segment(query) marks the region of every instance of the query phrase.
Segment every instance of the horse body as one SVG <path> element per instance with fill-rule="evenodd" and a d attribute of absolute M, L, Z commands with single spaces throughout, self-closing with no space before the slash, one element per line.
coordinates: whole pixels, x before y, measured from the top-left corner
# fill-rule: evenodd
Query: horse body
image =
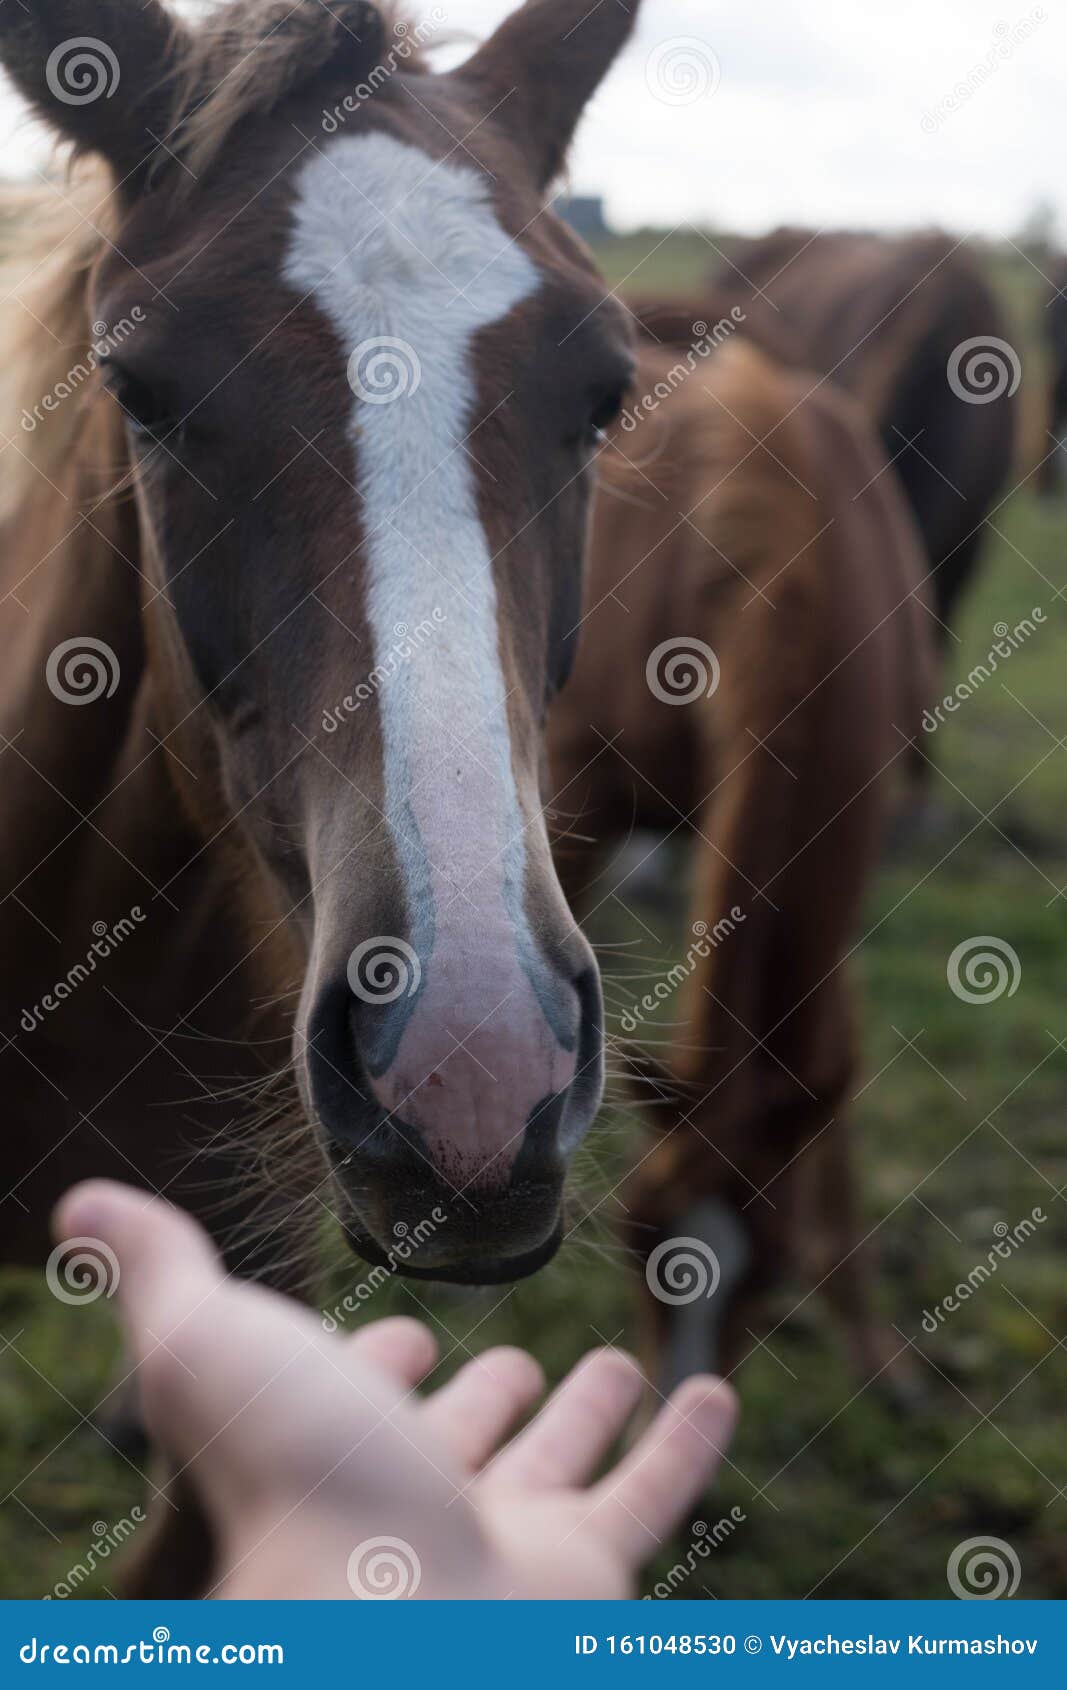
<path fill-rule="evenodd" d="M 670 974 L 669 1049 L 663 1062 L 635 1055 L 634 1066 L 651 1094 L 653 1143 L 623 1195 L 629 1241 L 642 1257 L 704 1228 L 724 1275 L 720 1292 L 706 1307 L 707 1326 L 671 1366 L 733 1365 L 747 1342 L 752 1294 L 777 1278 L 799 1242 L 809 1260 L 819 1256 L 845 1311 L 859 1359 L 869 1372 L 884 1360 L 863 1296 L 860 1264 L 833 1272 L 855 1249 L 855 1209 L 843 1110 L 856 1055 L 846 968 L 861 900 L 876 855 L 885 790 L 917 729 L 933 663 L 920 548 L 876 443 L 853 404 L 784 371 L 751 345 L 737 340 L 679 383 L 671 379 L 673 353 L 648 349 L 642 355 L 636 391 L 667 395 L 602 463 L 579 659 L 552 723 L 553 768 L 561 800 L 590 846 L 560 845 L 560 864 L 571 901 L 582 910 L 604 850 L 636 824 L 687 836 L 692 866 L 687 962 Z M 665 1340 L 670 1297 L 648 1303 Z M 646 1031 L 639 1008 L 622 1022 L 639 1046 Z M 809 1181 L 817 1202 L 801 1204 Z"/>
<path fill-rule="evenodd" d="M 792 361 L 830 379 L 854 396 L 875 422 L 909 502 L 925 546 L 933 585 L 932 607 L 944 629 L 951 628 L 958 599 L 976 564 L 984 523 L 1011 471 L 1015 437 L 1014 387 L 1018 384 L 1003 311 L 973 257 L 956 241 L 937 231 L 900 238 L 786 228 L 741 246 L 711 284 L 741 303 L 753 327 L 792 341 Z M 976 353 L 988 362 L 975 383 L 968 382 L 967 365 Z"/>

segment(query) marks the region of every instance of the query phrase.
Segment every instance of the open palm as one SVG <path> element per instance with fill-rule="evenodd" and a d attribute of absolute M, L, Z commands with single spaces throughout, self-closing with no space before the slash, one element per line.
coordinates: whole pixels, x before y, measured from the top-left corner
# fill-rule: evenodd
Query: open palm
<path fill-rule="evenodd" d="M 591 1476 L 630 1418 L 643 1386 L 637 1366 L 621 1352 L 599 1349 L 585 1358 L 516 1437 L 505 1440 L 544 1390 L 540 1369 L 522 1350 L 493 1349 L 467 1362 L 447 1384 L 423 1399 L 412 1389 L 434 1366 L 437 1346 L 426 1327 L 407 1319 L 383 1320 L 346 1339 L 327 1334 L 311 1312 L 285 1298 L 227 1276 L 205 1235 L 185 1213 L 123 1186 L 94 1181 L 68 1194 L 57 1214 L 57 1236 L 99 1239 L 119 1263 L 118 1294 L 149 1429 L 206 1508 L 217 1542 L 212 1594 L 233 1597 L 619 1597 L 631 1594 L 636 1573 L 709 1482 L 730 1435 L 736 1409 L 729 1389 L 710 1377 L 687 1380 L 612 1472 L 591 1483 Z"/>

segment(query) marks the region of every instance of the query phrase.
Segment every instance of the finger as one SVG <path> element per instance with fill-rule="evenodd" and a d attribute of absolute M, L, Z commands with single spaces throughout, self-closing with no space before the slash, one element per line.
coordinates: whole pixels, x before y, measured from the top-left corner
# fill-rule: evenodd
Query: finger
<path fill-rule="evenodd" d="M 491 1468 L 491 1480 L 530 1489 L 553 1489 L 577 1484 L 586 1477 L 624 1427 L 639 1398 L 642 1384 L 641 1372 L 633 1358 L 618 1349 L 600 1349 L 586 1356 L 561 1384 L 528 1427 L 500 1453 Z"/>
<path fill-rule="evenodd" d="M 53 1215 L 53 1231 L 58 1241 L 73 1241 L 69 1254 L 59 1258 L 56 1271 L 76 1272 L 80 1257 L 108 1296 L 117 1292 L 125 1326 L 137 1357 L 158 1340 L 159 1329 L 170 1331 L 224 1281 L 223 1269 L 208 1237 L 191 1217 L 163 1200 L 116 1182 L 95 1179 L 76 1186 L 60 1202 Z"/>
<path fill-rule="evenodd" d="M 545 1386 L 539 1365 L 526 1352 L 512 1347 L 492 1348 L 465 1365 L 452 1380 L 428 1400 L 423 1411 L 424 1422 L 428 1424 L 466 1471 L 477 1471 L 497 1447 L 515 1420 L 535 1401 Z"/>
<path fill-rule="evenodd" d="M 410 1387 L 419 1383 L 431 1370 L 437 1360 L 438 1346 L 428 1328 L 419 1321 L 409 1317 L 392 1317 L 377 1321 L 359 1330 L 348 1340 L 347 1353 L 363 1363 L 378 1367 L 398 1382 Z"/>
<path fill-rule="evenodd" d="M 588 1522 L 614 1543 L 634 1566 L 639 1565 L 651 1555 L 713 1479 L 732 1435 L 737 1413 L 735 1394 L 719 1379 L 697 1375 L 685 1381 L 665 1404 L 628 1456 L 589 1493 L 592 1504 Z"/>

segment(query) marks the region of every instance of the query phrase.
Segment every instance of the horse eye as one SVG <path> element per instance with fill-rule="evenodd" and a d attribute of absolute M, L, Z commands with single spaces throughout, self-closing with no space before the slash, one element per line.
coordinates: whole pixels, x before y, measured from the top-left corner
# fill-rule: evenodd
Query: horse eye
<path fill-rule="evenodd" d="M 590 415 L 588 426 L 590 438 L 596 443 L 602 441 L 606 432 L 618 418 L 622 410 L 625 394 L 621 387 L 607 392 L 598 399 Z"/>
<path fill-rule="evenodd" d="M 104 362 L 102 366 L 104 385 L 116 400 L 124 414 L 127 425 L 135 436 L 154 440 L 165 434 L 172 434 L 181 428 L 180 420 L 175 414 L 174 406 L 148 384 L 117 364 Z"/>

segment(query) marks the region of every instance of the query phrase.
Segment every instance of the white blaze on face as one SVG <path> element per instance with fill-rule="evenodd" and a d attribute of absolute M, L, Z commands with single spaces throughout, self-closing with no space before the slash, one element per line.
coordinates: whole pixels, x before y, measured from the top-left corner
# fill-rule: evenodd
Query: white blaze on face
<path fill-rule="evenodd" d="M 353 393 L 350 429 L 366 566 L 366 612 L 380 662 L 397 639 L 396 628 L 434 619 L 439 628 L 377 690 L 384 746 L 385 809 L 405 883 L 412 941 L 424 965 L 420 993 L 385 1023 L 370 1061 L 380 1099 L 453 1162 L 514 1154 L 530 1110 L 573 1078 L 577 1009 L 553 990 L 523 910 L 524 825 L 513 772 L 491 555 L 478 513 L 474 465 L 461 442 L 478 419 L 473 347 L 478 330 L 500 321 L 539 286 L 538 270 L 495 218 L 487 179 L 467 164 L 433 163 L 425 154 L 382 133 L 335 139 L 300 172 L 285 276 L 327 316 L 346 350 Z"/>

